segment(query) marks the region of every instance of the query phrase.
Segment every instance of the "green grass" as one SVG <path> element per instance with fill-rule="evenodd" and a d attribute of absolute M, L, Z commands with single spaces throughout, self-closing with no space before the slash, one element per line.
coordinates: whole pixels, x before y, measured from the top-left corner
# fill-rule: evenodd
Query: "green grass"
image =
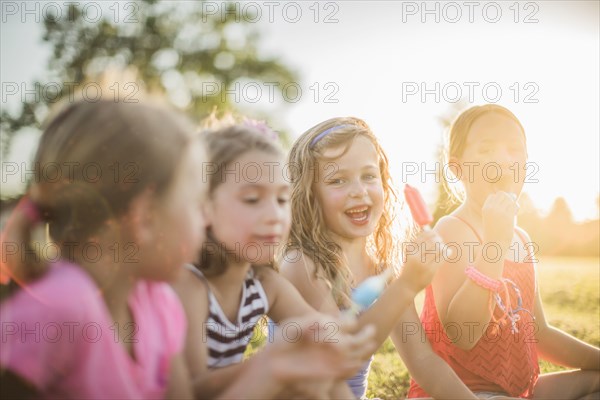
<path fill-rule="evenodd" d="M 539 285 L 546 317 L 550 324 L 578 338 L 596 346 L 600 345 L 600 258 L 562 258 L 556 257 L 548 258 L 540 257 L 540 261 L 536 266 Z M 404 398 L 408 389 L 409 379 L 409 374 L 389 338 L 376 353 L 370 372 L 368 396 L 384 399 L 400 399 Z M 542 373 L 563 370 L 564 368 L 540 360 L 540 366 Z M 248 353 L 253 353 L 263 345 L 264 340 L 254 340 Z M 417 307 L 421 307 L 423 300 L 422 293 L 417 299 Z"/>

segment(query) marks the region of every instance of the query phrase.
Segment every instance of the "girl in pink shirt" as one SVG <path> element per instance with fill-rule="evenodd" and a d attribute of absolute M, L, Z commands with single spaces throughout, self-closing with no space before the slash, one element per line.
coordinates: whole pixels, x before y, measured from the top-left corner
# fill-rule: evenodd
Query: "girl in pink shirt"
<path fill-rule="evenodd" d="M 73 398 L 139 398 L 191 397 L 191 387 L 181 355 L 187 325 L 181 304 L 168 284 L 178 274 L 181 265 L 193 259 L 203 239 L 203 216 L 199 207 L 204 190 L 200 177 L 204 148 L 193 135 L 193 127 L 177 115 L 157 106 L 103 101 L 94 104 L 81 101 L 68 106 L 49 125 L 42 136 L 34 162 L 35 172 L 26 195 L 18 206 L 3 236 L 3 273 L 22 272 L 11 277 L 23 286 L 2 302 L 0 312 L 2 335 L 0 346 L 0 372 L 2 379 L 2 394 L 12 397 Z M 52 242 L 38 246 L 41 254 L 52 259 L 50 265 L 31 251 L 30 234 L 46 222 Z M 42 278 L 26 283 L 19 280 L 27 271 L 47 270 Z"/>

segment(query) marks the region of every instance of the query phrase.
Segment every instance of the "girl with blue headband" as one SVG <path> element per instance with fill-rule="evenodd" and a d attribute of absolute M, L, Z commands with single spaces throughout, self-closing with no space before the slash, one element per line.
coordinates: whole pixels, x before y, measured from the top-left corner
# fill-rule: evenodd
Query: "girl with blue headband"
<path fill-rule="evenodd" d="M 292 185 L 291 195 L 292 211 L 292 224 L 290 238 L 281 265 L 281 271 L 298 289 L 308 303 L 321 312 L 336 315 L 353 307 L 352 292 L 362 282 L 372 276 L 394 268 L 400 264 L 400 241 L 393 233 L 395 194 L 390 177 L 387 158 L 380 144 L 365 122 L 356 118 L 334 118 L 319 124 L 302 134 L 294 144 L 289 156 Z M 418 333 L 421 326 L 413 302 L 415 295 L 429 284 L 437 268 L 437 254 L 418 253 L 408 257 L 401 270 L 376 302 L 357 316 L 359 325 L 370 323 L 376 326 L 376 342 L 380 346 L 398 323 L 396 343 L 409 369 L 435 398 L 475 398 L 444 361 L 433 353 L 428 343 L 421 340 L 421 335 L 411 335 L 402 340 L 402 326 L 411 323 Z M 363 398 L 366 393 L 370 360 L 357 375 L 348 381 L 355 396 Z M 419 248 L 435 249 L 440 247 L 439 237 L 431 232 L 422 232 L 413 239 Z"/>

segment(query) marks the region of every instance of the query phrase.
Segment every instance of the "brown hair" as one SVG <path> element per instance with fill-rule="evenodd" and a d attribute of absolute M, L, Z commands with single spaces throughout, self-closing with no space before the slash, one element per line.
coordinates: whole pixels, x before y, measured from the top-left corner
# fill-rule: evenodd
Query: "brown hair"
<path fill-rule="evenodd" d="M 460 158 L 465 150 L 468 135 L 472 125 L 478 118 L 491 113 L 495 113 L 500 114 L 516 122 L 521 129 L 526 144 L 526 138 L 524 128 L 516 116 L 511 111 L 504 107 L 496 104 L 486 104 L 479 106 L 473 106 L 460 113 L 453 122 L 450 127 L 448 135 L 448 144 L 445 149 L 444 154 L 444 160 L 447 165 L 451 157 Z M 455 187 L 450 185 L 444 173 L 443 186 L 449 196 L 450 201 L 454 203 L 464 200 L 464 193 L 459 192 Z"/>
<path fill-rule="evenodd" d="M 193 126 L 184 118 L 158 105 L 103 101 L 94 102 L 78 101 L 64 108 L 48 125 L 43 132 L 34 161 L 34 175 L 29 184 L 27 195 L 39 212 L 42 221 L 20 218 L 25 222 L 8 226 L 10 239 L 27 246 L 29 253 L 31 234 L 38 222 L 48 222 L 50 237 L 61 248 L 68 244 L 72 246 L 94 235 L 106 221 L 126 212 L 132 200 L 146 188 L 152 187 L 156 195 L 160 196 L 167 192 L 175 174 L 182 153 L 194 135 Z M 44 268 L 45 261 L 36 257 L 34 261 L 26 260 L 14 265 L 16 276 L 27 277 Z M 72 251 L 63 251 L 67 259 Z"/>
<path fill-rule="evenodd" d="M 226 180 L 226 168 L 248 152 L 256 150 L 283 157 L 284 153 L 275 137 L 275 133 L 271 131 L 264 125 L 246 121 L 241 123 L 235 121 L 232 116 L 225 120 L 217 121 L 211 124 L 217 127 L 206 129 L 200 133 L 207 146 L 209 163 L 204 175 L 209 175 L 208 180 L 209 186 L 208 190 L 209 196 L 213 195 L 217 187 Z M 206 240 L 202 247 L 199 264 L 195 265 L 207 276 L 215 276 L 224 272 L 233 255 L 229 254 L 213 235 L 209 226 L 206 233 Z"/>
<path fill-rule="evenodd" d="M 384 195 L 384 208 L 383 213 L 368 243 L 368 250 L 381 269 L 395 265 L 398 260 L 398 255 L 395 246 L 397 242 L 392 231 L 392 225 L 395 215 L 394 204 L 398 201 L 390 176 L 387 156 L 373 133 L 364 121 L 353 117 L 329 119 L 307 130 L 296 140 L 289 154 L 289 160 L 292 184 L 291 200 L 292 206 L 292 226 L 287 250 L 297 249 L 310 258 L 317 266 L 316 277 L 322 278 L 331 286 L 334 297 L 339 306 L 346 306 L 350 290 L 350 271 L 341 249 L 331 237 L 325 224 L 322 209 L 315 195 L 314 185 L 318 178 L 318 162 L 324 160 L 323 149 L 345 145 L 344 153 L 348 151 L 353 140 L 359 136 L 366 137 L 373 145 L 379 157 L 379 165 Z M 323 136 L 322 133 L 330 129 L 332 130 Z"/>

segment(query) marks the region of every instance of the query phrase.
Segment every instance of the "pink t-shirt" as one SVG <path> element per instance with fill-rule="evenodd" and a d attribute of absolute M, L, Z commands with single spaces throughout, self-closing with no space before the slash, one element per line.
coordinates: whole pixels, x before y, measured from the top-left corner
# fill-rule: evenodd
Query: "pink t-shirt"
<path fill-rule="evenodd" d="M 135 323 L 124 329 L 132 334 L 123 340 L 132 340 L 134 359 L 130 356 L 118 336 L 118 330 L 95 283 L 87 273 L 75 265 L 62 262 L 54 264 L 43 278 L 27 286 L 3 302 L 0 307 L 1 338 L 0 349 L 0 365 L 34 385 L 44 398 L 109 399 L 144 399 L 165 398 L 171 358 L 182 350 L 186 328 L 186 319 L 179 299 L 166 282 L 138 281 L 129 297 L 128 302 Z"/>

